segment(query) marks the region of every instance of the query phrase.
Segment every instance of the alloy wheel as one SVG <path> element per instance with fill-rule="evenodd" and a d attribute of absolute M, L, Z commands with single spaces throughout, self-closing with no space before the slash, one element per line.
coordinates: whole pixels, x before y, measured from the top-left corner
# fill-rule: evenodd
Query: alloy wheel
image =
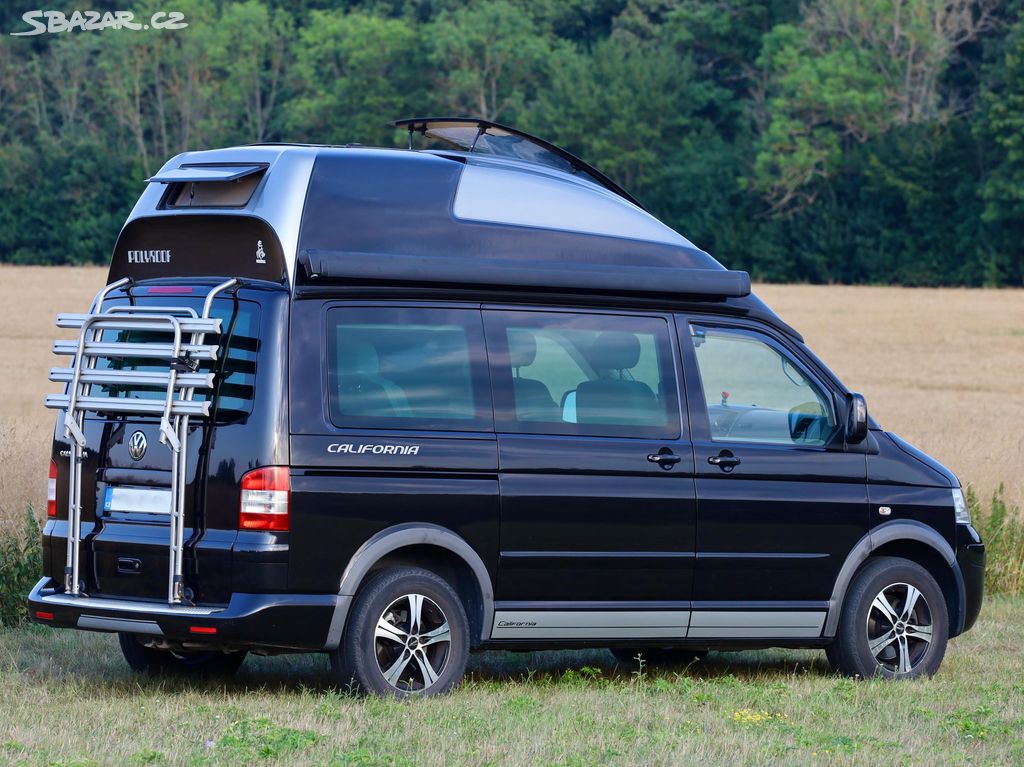
<path fill-rule="evenodd" d="M 882 589 L 875 597 L 868 610 L 866 628 L 869 649 L 879 667 L 893 674 L 908 674 L 927 656 L 933 635 L 933 624 L 931 612 L 927 601 L 919 589 L 907 583 L 894 583 Z"/>
<path fill-rule="evenodd" d="M 451 630 L 446 616 L 436 602 L 420 594 L 407 594 L 393 601 L 383 612 L 377 622 L 374 634 L 374 651 L 379 671 L 390 686 L 404 692 L 419 692 L 429 689 L 443 673 L 448 663 L 451 647 Z"/>

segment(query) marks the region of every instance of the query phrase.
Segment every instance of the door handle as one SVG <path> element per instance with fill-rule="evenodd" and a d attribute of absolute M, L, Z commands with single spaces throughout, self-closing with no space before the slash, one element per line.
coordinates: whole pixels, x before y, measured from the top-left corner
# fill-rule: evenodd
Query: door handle
<path fill-rule="evenodd" d="M 647 461 L 660 465 L 664 469 L 670 469 L 683 459 L 679 456 L 674 454 L 666 449 L 666 451 L 647 455 Z"/>
<path fill-rule="evenodd" d="M 725 472 L 731 472 L 735 467 L 741 463 L 741 459 L 727 450 L 722 450 L 718 456 L 711 456 L 707 459 L 709 464 L 717 466 Z"/>

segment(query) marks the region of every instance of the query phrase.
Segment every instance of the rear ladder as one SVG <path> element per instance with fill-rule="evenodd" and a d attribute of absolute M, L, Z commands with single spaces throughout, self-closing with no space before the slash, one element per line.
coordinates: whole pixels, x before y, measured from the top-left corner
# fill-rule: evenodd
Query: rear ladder
<path fill-rule="evenodd" d="M 67 383 L 65 393 L 46 396 L 45 407 L 64 411 L 63 427 L 70 444 L 67 553 L 64 584 L 65 593 L 72 596 L 82 595 L 79 575 L 81 540 L 81 469 L 86 450 L 84 419 L 86 411 L 112 415 L 155 415 L 160 417 L 160 441 L 172 451 L 168 589 L 167 600 L 171 606 L 186 603 L 183 573 L 184 533 L 184 503 L 189 419 L 194 416 L 209 418 L 210 401 L 192 401 L 196 389 L 213 389 L 214 374 L 198 372 L 199 362 L 217 360 L 218 346 L 204 343 L 206 333 L 221 333 L 221 320 L 209 317 L 213 300 L 218 294 L 238 284 L 234 278 L 215 286 L 207 295 L 201 316 L 191 307 L 118 306 L 102 311 L 103 302 L 112 291 L 130 285 L 131 279 L 125 278 L 105 286 L 97 295 L 88 314 L 59 314 L 56 326 L 81 330 L 77 341 L 55 341 L 53 352 L 72 356 L 71 367 L 50 369 L 50 381 Z M 164 387 L 164 400 L 89 396 L 92 385 Z M 167 371 L 97 370 L 98 358 L 121 359 L 135 357 L 168 361 Z M 134 343 L 101 340 L 106 330 L 148 330 L 173 334 L 172 342 Z"/>

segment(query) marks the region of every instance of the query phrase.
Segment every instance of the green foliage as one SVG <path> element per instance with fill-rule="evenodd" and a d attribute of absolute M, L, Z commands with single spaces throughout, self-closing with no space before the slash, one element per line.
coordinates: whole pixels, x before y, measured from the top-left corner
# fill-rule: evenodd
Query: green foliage
<path fill-rule="evenodd" d="M 552 52 L 551 41 L 545 31 L 534 19 L 507 0 L 494 0 L 443 13 L 423 31 L 425 39 L 431 42 L 430 64 L 437 77 L 441 106 L 449 113 L 471 115 L 491 120 L 515 122 L 545 79 Z"/>
<path fill-rule="evenodd" d="M 224 0 L 181 0 L 189 28 L 175 31 L 102 31 L 0 39 L 0 261 L 27 263 L 104 262 L 145 178 L 180 151 L 261 141 L 402 145 L 405 137 L 387 125 L 394 118 L 418 114 L 466 114 L 510 122 L 562 144 L 618 181 L 660 217 L 731 267 L 749 269 L 757 278 L 779 281 L 992 285 L 1024 285 L 1024 3 L 976 0 L 893 3 L 889 0 L 753 0 L 593 0 Z M 132 8 L 138 17 L 163 8 L 157 0 L 145 0 Z"/>
<path fill-rule="evenodd" d="M 967 489 L 967 500 L 972 519 L 986 546 L 986 592 L 993 593 L 1024 594 L 1024 516 L 1019 509 L 1008 507 L 1003 496 L 1003 488 L 1001 484 L 999 490 L 993 494 L 988 510 L 984 508 L 971 488 Z"/>
<path fill-rule="evenodd" d="M 983 113 L 977 131 L 986 146 L 992 146 L 997 162 L 981 185 L 981 195 L 985 202 L 984 219 L 995 225 L 1003 241 L 1001 246 L 989 250 L 987 281 L 994 283 L 1011 282 L 1020 283 L 1024 269 L 1024 16 L 1011 27 L 1006 37 L 1003 56 L 991 70 L 992 79 L 983 95 Z"/>
<path fill-rule="evenodd" d="M 294 73 L 297 93 L 286 109 L 290 138 L 319 143 L 340 143 L 391 144 L 395 133 L 386 126 L 387 120 L 411 110 L 423 92 L 423 81 L 417 74 L 421 53 L 414 29 L 404 20 L 383 18 L 358 11 L 343 14 L 330 11 L 313 11 L 308 24 L 300 30 Z"/>
<path fill-rule="evenodd" d="M 27 619 L 26 604 L 26 597 L 42 571 L 41 530 L 32 511 L 30 507 L 26 511 L 22 530 L 0 530 L 0 628 L 19 626 Z"/>

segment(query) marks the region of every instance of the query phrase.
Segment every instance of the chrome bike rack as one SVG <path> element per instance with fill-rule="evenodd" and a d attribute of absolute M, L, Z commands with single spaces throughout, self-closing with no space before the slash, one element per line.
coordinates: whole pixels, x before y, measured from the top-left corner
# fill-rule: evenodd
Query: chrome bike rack
<path fill-rule="evenodd" d="M 131 284 L 127 277 L 103 288 L 95 298 L 88 314 L 59 314 L 56 326 L 81 330 L 76 341 L 56 341 L 53 347 L 54 354 L 72 355 L 71 367 L 50 369 L 50 380 L 67 384 L 64 394 L 47 395 L 45 407 L 64 411 L 63 430 L 70 443 L 67 553 L 64 588 L 66 595 L 81 596 L 80 563 L 81 535 L 81 469 L 87 446 L 84 425 L 85 412 L 114 415 L 155 415 L 160 417 L 160 441 L 172 451 L 168 592 L 167 601 L 172 606 L 186 602 L 183 575 L 184 541 L 184 505 L 189 418 L 193 416 L 209 418 L 210 402 L 196 402 L 192 399 L 196 389 L 213 389 L 215 374 L 198 372 L 200 361 L 216 361 L 219 347 L 204 343 L 206 333 L 221 333 L 221 320 L 209 316 L 215 296 L 240 283 L 234 278 L 215 286 L 206 297 L 201 316 L 190 307 L 118 306 L 102 311 L 103 302 L 112 291 Z M 164 387 L 163 400 L 91 396 L 90 387 L 96 385 Z M 97 370 L 96 361 L 101 358 L 120 359 L 135 357 L 167 361 L 167 371 Z M 134 331 L 158 331 L 174 336 L 171 342 L 137 343 L 102 340 L 104 331 Z"/>

